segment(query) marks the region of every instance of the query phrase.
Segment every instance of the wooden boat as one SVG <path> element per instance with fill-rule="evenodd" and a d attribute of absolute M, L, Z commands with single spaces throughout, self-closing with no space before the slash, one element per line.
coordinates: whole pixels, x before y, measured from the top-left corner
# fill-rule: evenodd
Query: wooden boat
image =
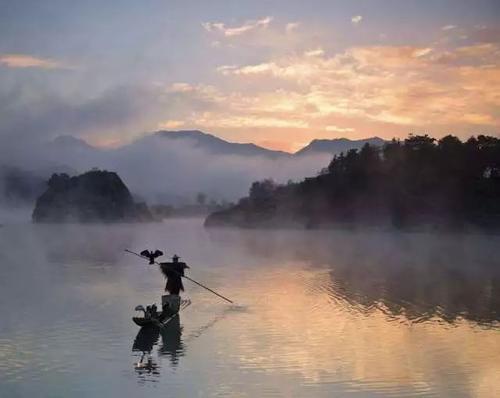
<path fill-rule="evenodd" d="M 144 315 L 141 317 L 133 317 L 132 319 L 134 323 L 141 327 L 151 326 L 162 327 L 166 325 L 170 320 L 177 316 L 179 312 L 191 304 L 191 301 L 182 299 L 179 295 L 162 295 L 162 311 L 158 312 L 152 311 L 149 306 L 147 311 L 143 306 L 137 306 L 135 311 L 142 311 Z"/>

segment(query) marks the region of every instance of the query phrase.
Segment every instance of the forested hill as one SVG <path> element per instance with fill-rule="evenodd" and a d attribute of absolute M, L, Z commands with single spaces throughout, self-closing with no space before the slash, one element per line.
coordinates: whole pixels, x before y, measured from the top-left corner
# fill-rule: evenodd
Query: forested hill
<path fill-rule="evenodd" d="M 99 222 L 125 222 L 152 221 L 152 216 L 145 203 L 135 203 L 128 188 L 116 173 L 102 170 L 92 170 L 83 174 L 71 177 L 66 174 L 53 174 L 47 183 L 47 190 L 37 199 L 32 218 L 35 223 L 57 223 L 72 222 L 76 223 Z"/>
<path fill-rule="evenodd" d="M 214 213 L 207 218 L 206 226 L 220 226 L 229 225 L 245 227 L 300 226 L 310 228 L 337 225 L 377 225 L 407 228 L 422 226 L 457 229 L 471 226 L 496 229 L 500 227 L 500 139 L 481 135 L 463 142 L 451 135 L 438 140 L 425 136 L 410 136 L 403 141 L 393 140 L 380 148 L 366 144 L 359 150 L 353 149 L 334 157 L 330 164 L 315 177 L 307 178 L 303 182 L 278 185 L 269 180 L 252 183 L 248 197 L 241 199 L 238 204 L 227 210 Z"/>

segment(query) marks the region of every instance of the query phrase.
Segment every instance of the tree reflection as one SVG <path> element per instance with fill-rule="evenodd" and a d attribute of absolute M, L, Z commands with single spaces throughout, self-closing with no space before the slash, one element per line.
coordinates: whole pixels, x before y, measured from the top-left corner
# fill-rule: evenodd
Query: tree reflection
<path fill-rule="evenodd" d="M 220 240 L 234 251 L 225 255 L 231 258 L 248 258 L 252 260 L 246 267 L 269 269 L 269 264 L 298 262 L 309 268 L 328 271 L 329 279 L 315 282 L 329 285 L 312 287 L 327 292 L 336 300 L 345 300 L 361 311 L 382 310 L 390 316 L 404 317 L 413 322 L 437 319 L 452 323 L 461 318 L 486 326 L 500 322 L 500 270 L 498 256 L 499 236 L 480 234 L 445 234 L 421 232 L 404 233 L 378 230 L 330 230 L 314 231 L 282 230 L 276 231 L 260 230 L 258 234 L 253 231 L 240 231 L 236 234 L 230 230 L 209 230 L 212 240 Z M 244 256 L 237 251 L 245 251 Z"/>

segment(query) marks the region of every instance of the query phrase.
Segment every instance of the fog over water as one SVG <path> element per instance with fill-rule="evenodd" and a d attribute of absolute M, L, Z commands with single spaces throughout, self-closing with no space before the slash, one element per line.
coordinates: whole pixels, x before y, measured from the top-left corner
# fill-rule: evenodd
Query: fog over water
<path fill-rule="evenodd" d="M 360 396 L 416 396 L 493 397 L 499 389 L 500 371 L 500 270 L 497 256 L 500 236 L 473 234 L 398 233 L 374 231 L 269 231 L 202 228 L 202 220 L 178 220 L 161 223 L 134 225 L 31 225 L 27 223 L 6 223 L 0 230 L 0 391 L 6 396 L 78 397 L 99 396 L 138 396 L 151 393 L 174 397 L 211 396 Z M 170 255 L 177 252 L 191 267 L 188 274 L 236 301 L 233 307 L 186 280 L 186 296 L 193 302 L 165 332 L 141 332 L 131 319 L 135 305 L 158 303 L 165 283 L 159 270 L 122 251 L 126 249 L 160 248 Z M 141 359 L 150 359 L 139 366 Z"/>

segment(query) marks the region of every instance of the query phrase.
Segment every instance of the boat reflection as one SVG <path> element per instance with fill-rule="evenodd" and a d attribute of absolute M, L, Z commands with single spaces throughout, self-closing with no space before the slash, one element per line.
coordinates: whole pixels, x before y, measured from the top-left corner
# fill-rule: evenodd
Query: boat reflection
<path fill-rule="evenodd" d="M 179 359 L 185 354 L 185 348 L 182 339 L 182 328 L 180 324 L 180 318 L 177 316 L 172 319 L 160 332 L 161 338 L 161 345 L 158 350 L 159 356 L 165 356 L 169 358 L 172 367 L 176 367 L 179 363 Z"/>
<path fill-rule="evenodd" d="M 133 353 L 140 353 L 139 360 L 134 364 L 134 368 L 141 382 L 151 381 L 155 382 L 160 374 L 159 370 L 161 367 L 153 357 L 154 347 L 159 345 L 157 352 L 158 359 L 165 357 L 169 359 L 170 365 L 173 369 L 177 367 L 181 358 L 186 355 L 186 344 L 198 338 L 204 333 L 226 317 L 230 313 L 246 311 L 243 307 L 238 307 L 235 306 L 226 308 L 223 312 L 217 314 L 205 324 L 191 331 L 186 338 L 182 339 L 183 328 L 180 323 L 180 316 L 173 317 L 162 329 L 155 326 L 142 327 L 139 331 L 134 341 L 132 349 Z M 161 336 L 161 345 L 158 344 Z"/>
<path fill-rule="evenodd" d="M 161 336 L 161 344 L 157 350 L 158 357 L 168 357 L 170 364 L 174 369 L 178 364 L 180 359 L 184 354 L 185 347 L 182 341 L 182 329 L 178 315 L 161 329 L 155 326 L 147 327 L 142 327 L 139 331 L 134 341 L 132 349 L 133 353 L 140 353 L 139 360 L 134 363 L 134 368 L 141 382 L 151 381 L 156 381 L 160 373 L 160 365 L 153 355 L 154 347 L 158 345 Z"/>
<path fill-rule="evenodd" d="M 142 327 L 139 331 L 134 341 L 132 349 L 133 352 L 141 352 L 139 361 L 134 364 L 134 368 L 138 376 L 140 381 L 144 382 L 149 381 L 155 381 L 155 378 L 160 375 L 159 366 L 152 356 L 152 352 L 155 345 L 157 345 L 160 333 L 159 328 L 153 327 Z"/>

